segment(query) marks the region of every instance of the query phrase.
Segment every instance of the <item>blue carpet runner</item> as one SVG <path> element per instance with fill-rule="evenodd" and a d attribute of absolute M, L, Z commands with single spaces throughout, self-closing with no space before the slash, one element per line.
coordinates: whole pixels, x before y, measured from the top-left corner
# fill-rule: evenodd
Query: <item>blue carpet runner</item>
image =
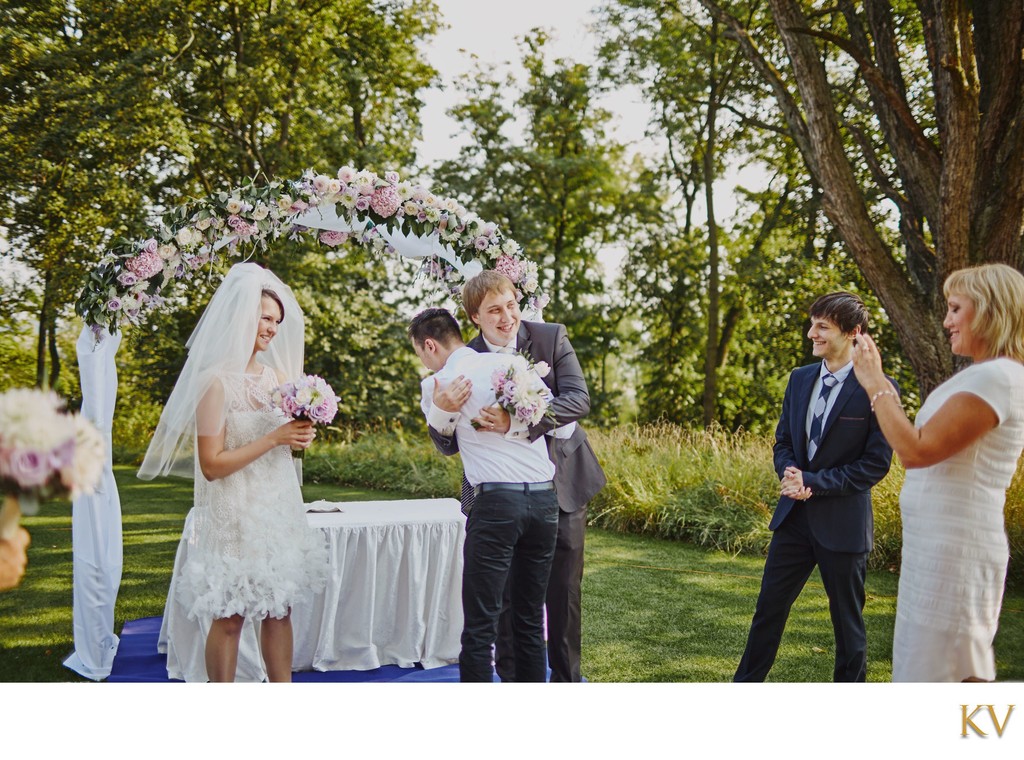
<path fill-rule="evenodd" d="M 166 655 L 157 652 L 157 642 L 162 621 L 162 617 L 151 617 L 126 622 L 120 635 L 120 641 L 110 675 L 106 680 L 110 682 L 173 682 L 168 677 L 166 667 Z M 386 665 L 370 671 L 302 671 L 293 673 L 293 682 L 459 682 L 458 664 L 425 670 L 421 667 L 403 668 L 393 665 Z"/>

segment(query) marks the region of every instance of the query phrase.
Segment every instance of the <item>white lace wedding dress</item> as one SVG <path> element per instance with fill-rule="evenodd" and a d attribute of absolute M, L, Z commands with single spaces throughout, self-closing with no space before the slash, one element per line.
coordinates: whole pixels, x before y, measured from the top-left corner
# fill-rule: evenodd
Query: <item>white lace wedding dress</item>
<path fill-rule="evenodd" d="M 214 481 L 207 481 L 196 464 L 194 520 L 189 552 L 177 589 L 180 601 L 190 618 L 200 620 L 240 615 L 257 619 L 285 616 L 295 601 L 324 586 L 328 568 L 324 535 L 308 526 L 301 491 L 289 447 L 278 446 L 235 473 Z M 234 449 L 254 441 L 287 421 L 285 415 L 271 405 L 270 395 L 277 383 L 274 371 L 266 366 L 260 375 L 222 374 L 226 408 L 226 449 Z"/>

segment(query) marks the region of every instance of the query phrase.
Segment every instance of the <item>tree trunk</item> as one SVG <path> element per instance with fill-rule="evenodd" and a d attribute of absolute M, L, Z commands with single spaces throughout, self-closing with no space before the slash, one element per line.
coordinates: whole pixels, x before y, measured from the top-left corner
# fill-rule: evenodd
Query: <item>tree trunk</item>
<path fill-rule="evenodd" d="M 49 348 L 50 368 L 48 379 L 48 387 L 55 390 L 58 390 L 58 383 L 61 370 L 61 362 L 58 348 L 56 340 L 56 317 L 49 322 L 47 330 L 47 339 Z"/>
<path fill-rule="evenodd" d="M 718 231 L 714 209 L 715 153 L 717 135 L 716 128 L 718 99 L 717 62 L 717 21 L 713 21 L 710 30 L 710 56 L 708 82 L 707 132 L 703 160 L 703 177 L 707 210 L 708 248 L 709 254 L 707 287 L 708 291 L 707 329 L 704 368 L 704 382 L 702 403 L 704 428 L 711 427 L 717 416 L 717 388 L 719 337 L 720 266 L 718 242 Z"/>
<path fill-rule="evenodd" d="M 730 26 L 730 35 L 739 40 L 745 55 L 772 87 L 789 130 L 807 166 L 822 191 L 822 208 L 882 303 L 915 370 L 921 390 L 926 393 L 951 374 L 953 366 L 933 293 L 917 289 L 877 230 L 846 150 L 825 67 L 799 5 L 793 0 L 769 0 L 772 14 L 790 62 L 799 97 L 799 106 L 786 87 L 785 79 L 765 58 L 739 22 L 724 12 L 713 0 L 699 0 L 712 15 Z M 954 219 L 942 229 L 946 240 L 957 241 L 962 234 L 962 223 Z M 954 169 L 942 168 L 944 180 L 959 171 L 963 161 L 957 161 Z M 954 130 L 963 128 L 961 111 L 952 120 Z M 927 161 L 922 159 L 915 165 L 926 174 Z"/>
<path fill-rule="evenodd" d="M 37 335 L 36 366 L 36 374 L 35 385 L 39 388 L 45 388 L 47 380 L 46 369 L 48 326 L 50 319 L 50 275 L 47 271 L 43 278 L 43 297 L 39 312 L 39 321 Z"/>

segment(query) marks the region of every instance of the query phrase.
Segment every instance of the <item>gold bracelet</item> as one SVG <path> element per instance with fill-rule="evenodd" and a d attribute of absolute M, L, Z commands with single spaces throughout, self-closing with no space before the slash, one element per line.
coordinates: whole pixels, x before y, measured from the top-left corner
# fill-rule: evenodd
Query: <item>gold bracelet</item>
<path fill-rule="evenodd" d="M 880 397 L 887 396 L 893 396 L 897 401 L 898 405 L 902 408 L 902 403 L 897 392 L 892 389 L 884 389 L 873 394 L 870 400 L 870 408 L 872 413 L 874 413 L 876 402 Z"/>

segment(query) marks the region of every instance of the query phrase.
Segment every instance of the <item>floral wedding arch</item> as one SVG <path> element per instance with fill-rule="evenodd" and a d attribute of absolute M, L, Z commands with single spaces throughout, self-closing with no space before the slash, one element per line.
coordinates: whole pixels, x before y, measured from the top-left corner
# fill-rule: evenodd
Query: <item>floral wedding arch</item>
<path fill-rule="evenodd" d="M 120 503 L 109 453 L 117 388 L 115 357 L 124 323 L 140 325 L 149 313 L 164 307 L 168 295 L 211 270 L 226 256 L 240 257 L 282 239 L 314 238 L 329 249 L 348 243 L 367 249 L 374 256 L 395 255 L 422 260 L 421 274 L 458 303 L 463 282 L 488 267 L 503 272 L 517 285 L 524 315 L 537 317 L 549 299 L 539 286 L 538 265 L 523 258 L 519 244 L 503 235 L 496 224 L 478 219 L 454 199 L 437 196 L 423 186 L 401 181 L 395 171 L 381 175 L 344 166 L 333 177 L 308 170 L 297 180 L 273 180 L 258 186 L 255 182 L 182 205 L 163 216 L 145 240 L 117 240 L 88 276 L 75 310 L 86 321 L 77 345 L 83 401 L 81 413 L 95 424 L 107 441 L 108 454 L 102 482 L 96 493 L 75 498 L 73 507 L 74 627 L 75 649 L 64 664 L 89 679 L 100 680 L 109 676 L 119 641 L 112 627 L 123 562 Z"/>
<path fill-rule="evenodd" d="M 526 314 L 538 314 L 549 299 L 539 286 L 537 264 L 524 259 L 519 244 L 503 235 L 496 224 L 478 219 L 453 198 L 439 197 L 423 186 L 401 181 L 397 172 L 387 172 L 383 176 L 345 166 L 333 177 L 308 170 L 297 180 L 274 180 L 260 186 L 254 183 L 183 205 L 165 215 L 147 240 L 119 240 L 91 272 L 75 310 L 98 335 L 102 329 L 115 334 L 124 322 L 139 324 L 148 312 L 163 307 L 166 293 L 176 285 L 187 282 L 226 255 L 239 256 L 246 250 L 264 249 L 278 239 L 313 237 L 330 249 L 350 242 L 378 255 L 392 254 L 422 259 L 421 274 L 459 301 L 462 283 L 485 268 L 493 268 L 509 276 L 519 290 L 521 307 Z"/>

